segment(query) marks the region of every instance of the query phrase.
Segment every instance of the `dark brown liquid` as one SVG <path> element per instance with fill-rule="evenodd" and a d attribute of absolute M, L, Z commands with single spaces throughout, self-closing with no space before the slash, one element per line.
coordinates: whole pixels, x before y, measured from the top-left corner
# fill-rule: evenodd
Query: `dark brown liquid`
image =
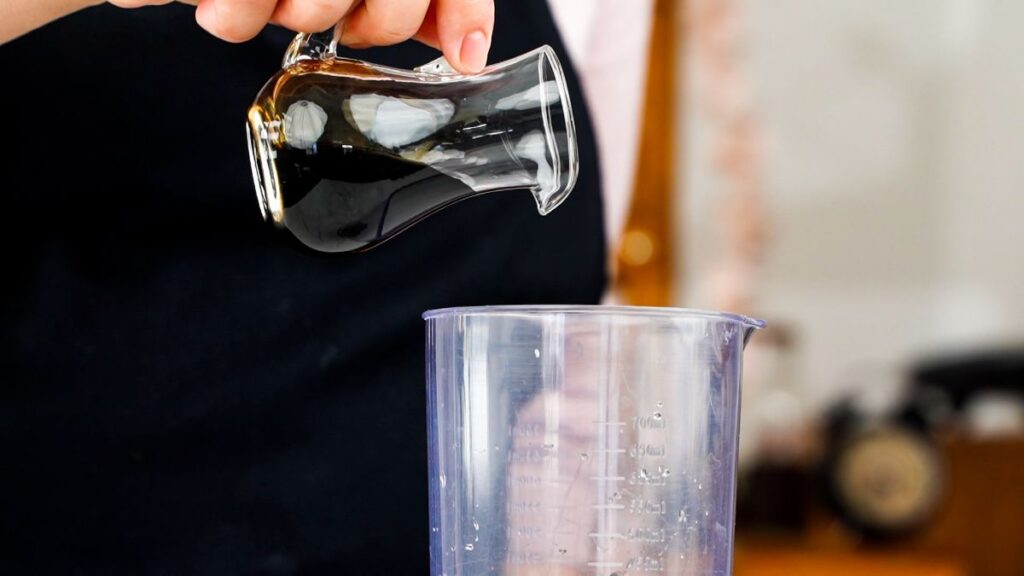
<path fill-rule="evenodd" d="M 525 80 L 483 84 L 425 83 L 415 77 L 390 76 L 357 62 L 340 60 L 328 62 L 302 61 L 276 75 L 258 96 L 253 109 L 266 125 L 276 124 L 276 133 L 263 142 L 272 152 L 281 201 L 281 214 L 273 214 L 275 221 L 283 225 L 304 245 L 323 252 L 349 252 L 372 248 L 425 217 L 453 203 L 480 194 L 460 180 L 413 159 L 440 144 L 453 151 L 484 149 L 504 151 L 488 158 L 489 176 L 504 170 L 522 171 L 522 187 L 529 186 L 528 171 L 505 155 L 522 136 L 512 126 L 522 126 L 523 133 L 541 130 L 541 116 L 537 109 L 509 110 L 495 115 L 492 104 L 503 95 L 519 93 L 530 87 Z M 417 141 L 385 146 L 359 130 L 350 102 L 353 97 L 367 95 L 402 99 L 448 101 L 455 111 L 443 127 Z M 327 120 L 315 143 L 288 142 L 282 120 L 292 105 L 316 105 Z M 516 183 L 515 177 L 508 177 L 505 182 Z M 534 82 L 535 74 L 523 77 Z"/>
<path fill-rule="evenodd" d="M 424 164 L 403 158 L 395 152 L 369 140 L 354 127 L 344 108 L 345 103 L 353 94 L 380 93 L 408 98 L 438 97 L 438 89 L 415 81 L 389 81 L 386 86 L 367 82 L 381 75 L 357 63 L 339 60 L 334 62 L 301 62 L 277 75 L 257 99 L 256 107 L 266 119 L 278 119 L 294 102 L 306 100 L 319 106 L 329 118 L 324 133 L 312 148 L 292 147 L 282 141 L 274 143 L 285 227 L 303 244 L 317 251 L 330 252 L 360 251 L 374 247 L 430 214 L 461 199 L 476 195 L 473 190 L 460 181 Z M 458 138 L 459 125 L 481 112 L 459 100 L 467 118 L 460 118 L 434 138 Z M 456 96 L 445 93 L 439 97 Z"/>
<path fill-rule="evenodd" d="M 283 200 L 286 226 L 302 243 L 316 250 L 331 252 L 357 251 L 373 247 L 438 209 L 474 194 L 473 190 L 460 181 L 422 164 L 387 155 L 325 143 L 321 143 L 309 151 L 284 147 L 277 151 L 277 164 Z"/>

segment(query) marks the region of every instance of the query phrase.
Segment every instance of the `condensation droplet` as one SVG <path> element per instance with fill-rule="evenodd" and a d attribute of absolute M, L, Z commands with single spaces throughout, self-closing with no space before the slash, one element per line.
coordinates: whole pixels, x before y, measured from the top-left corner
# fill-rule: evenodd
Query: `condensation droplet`
<path fill-rule="evenodd" d="M 656 420 L 660 420 L 664 417 L 663 416 L 661 412 L 654 412 L 653 414 L 653 418 Z"/>
<path fill-rule="evenodd" d="M 622 497 L 620 493 L 618 492 L 614 492 L 611 498 L 615 501 L 621 500 Z"/>
<path fill-rule="evenodd" d="M 542 446 L 546 449 L 553 449 L 555 446 L 555 444 L 551 443 L 547 444 L 545 444 Z"/>
<path fill-rule="evenodd" d="M 649 477 L 648 473 L 646 469 L 642 467 L 639 472 L 639 474 L 640 478 L 644 479 L 648 479 Z"/>
<path fill-rule="evenodd" d="M 581 460 L 585 461 L 589 459 L 589 457 L 588 453 L 584 452 L 580 454 Z"/>
<path fill-rule="evenodd" d="M 446 482 L 447 482 L 445 474 L 440 474 L 439 478 L 440 482 L 442 488 L 446 487 Z"/>
<path fill-rule="evenodd" d="M 669 477 L 671 473 L 670 470 L 671 469 L 666 468 L 664 469 L 663 469 L 661 474 L 663 478 L 665 478 Z"/>
<path fill-rule="evenodd" d="M 709 517 L 709 511 L 706 510 L 704 513 L 705 517 Z"/>
<path fill-rule="evenodd" d="M 479 526 L 478 522 L 474 521 L 473 520 L 473 524 L 474 530 L 479 530 Z"/>
<path fill-rule="evenodd" d="M 567 549 L 565 548 L 559 548 L 559 554 L 565 555 L 567 553 Z"/>
<path fill-rule="evenodd" d="M 702 483 L 698 483 L 698 490 L 702 490 L 703 488 L 703 487 Z"/>
<path fill-rule="evenodd" d="M 677 522 L 680 523 L 684 522 L 686 519 L 686 514 L 684 510 L 680 510 L 678 515 Z"/>
<path fill-rule="evenodd" d="M 439 531 L 439 528 L 437 527 L 432 527 L 432 532 L 436 532 L 435 533 Z"/>
<path fill-rule="evenodd" d="M 661 401 L 657 401 L 656 404 L 657 407 L 659 408 L 663 407 L 663 402 Z"/>
<path fill-rule="evenodd" d="M 535 358 L 540 358 L 540 353 L 539 349 L 534 349 L 534 352 Z"/>
<path fill-rule="evenodd" d="M 465 544 L 465 550 L 469 551 L 473 551 L 474 550 L 474 546 L 472 543 L 469 543 Z"/>

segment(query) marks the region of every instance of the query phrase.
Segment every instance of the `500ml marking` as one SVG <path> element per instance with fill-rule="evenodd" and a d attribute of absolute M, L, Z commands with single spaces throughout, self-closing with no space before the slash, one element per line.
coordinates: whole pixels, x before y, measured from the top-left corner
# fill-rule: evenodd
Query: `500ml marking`
<path fill-rule="evenodd" d="M 644 515 L 665 515 L 667 509 L 665 501 L 654 501 L 642 498 L 632 498 L 628 507 L 629 514 Z"/>

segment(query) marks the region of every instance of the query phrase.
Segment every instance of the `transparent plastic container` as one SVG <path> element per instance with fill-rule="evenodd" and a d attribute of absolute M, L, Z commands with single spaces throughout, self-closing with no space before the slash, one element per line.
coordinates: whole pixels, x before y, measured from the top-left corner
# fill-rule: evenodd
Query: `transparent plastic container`
<path fill-rule="evenodd" d="M 731 575 L 742 350 L 749 335 L 764 323 L 742 316 L 677 309 L 618 307 L 512 307 L 453 308 L 427 312 L 427 366 L 430 478 L 431 568 L 433 576 L 520 575 L 540 576 L 589 574 L 600 576 L 655 573 L 682 575 Z"/>

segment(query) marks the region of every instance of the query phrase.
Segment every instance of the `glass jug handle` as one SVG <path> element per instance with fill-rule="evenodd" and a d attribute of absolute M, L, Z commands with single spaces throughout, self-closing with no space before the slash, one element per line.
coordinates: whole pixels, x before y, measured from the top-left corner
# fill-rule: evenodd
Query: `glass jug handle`
<path fill-rule="evenodd" d="M 333 60 L 336 56 L 337 46 L 343 30 L 344 20 L 330 29 L 319 33 L 300 33 L 293 39 L 286 52 L 282 64 L 282 68 L 287 68 L 300 61 L 313 59 L 318 60 Z"/>
<path fill-rule="evenodd" d="M 344 28 L 344 20 L 328 30 L 317 33 L 300 33 L 293 40 L 286 51 L 282 64 L 282 68 L 287 68 L 300 61 L 307 60 L 319 60 L 328 61 L 337 58 L 337 47 Z M 442 56 L 425 64 L 415 68 L 414 71 L 423 75 L 442 78 L 453 76 L 461 76 L 461 74 L 452 67 L 445 57 Z"/>
<path fill-rule="evenodd" d="M 457 76 L 461 74 L 453 68 L 444 56 L 438 58 L 415 68 L 414 71 L 421 74 L 435 76 Z"/>

